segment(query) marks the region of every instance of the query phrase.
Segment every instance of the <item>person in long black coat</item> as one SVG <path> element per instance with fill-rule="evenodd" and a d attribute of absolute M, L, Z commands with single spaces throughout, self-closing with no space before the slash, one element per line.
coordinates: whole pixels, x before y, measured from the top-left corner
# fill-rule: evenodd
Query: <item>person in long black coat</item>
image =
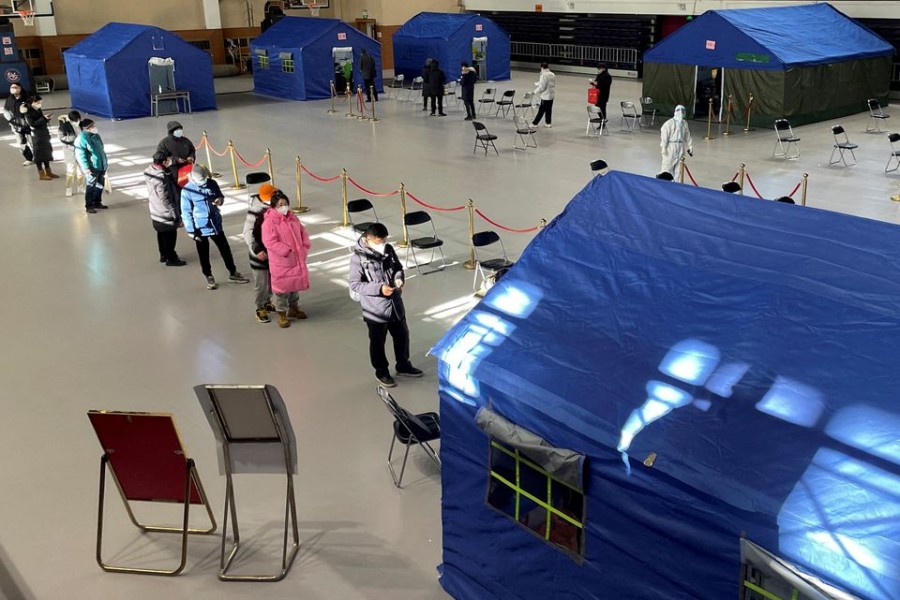
<path fill-rule="evenodd" d="M 461 62 L 462 74 L 460 80 L 461 97 L 466 110 L 466 115 L 465 120 L 474 120 L 476 116 L 474 101 L 474 95 L 475 85 L 477 78 L 477 71 L 471 67 L 467 62 Z"/>
<path fill-rule="evenodd" d="M 168 135 L 159 142 L 156 152 L 162 152 L 172 157 L 171 165 L 167 168 L 173 179 L 181 188 L 187 181 L 187 177 L 183 178 L 181 183 L 178 182 L 178 171 L 188 163 L 194 163 L 196 158 L 196 152 L 194 143 L 188 138 L 184 136 L 184 132 L 182 124 L 177 121 L 171 121 L 167 123 L 167 129 Z"/>
<path fill-rule="evenodd" d="M 423 111 L 427 110 L 429 95 L 428 81 L 430 74 L 430 70 L 433 59 L 427 58 L 424 65 L 421 76 L 423 81 L 422 91 L 423 103 Z"/>
<path fill-rule="evenodd" d="M 608 119 L 607 108 L 607 104 L 609 100 L 612 81 L 612 78 L 607 69 L 606 65 L 601 63 L 597 65 L 598 72 L 596 77 L 591 83 L 599 91 L 597 101 L 595 104 L 601 111 L 604 119 Z"/>
<path fill-rule="evenodd" d="M 428 74 L 428 77 L 424 85 L 428 91 L 427 94 L 431 99 L 431 116 L 435 116 L 436 104 L 439 117 L 446 116 L 443 109 L 444 86 L 446 82 L 446 74 L 440 69 L 438 61 L 434 60 L 431 64 Z"/>
<path fill-rule="evenodd" d="M 39 180 L 49 180 L 59 178 L 50 170 L 50 163 L 53 159 L 53 149 L 48 124 L 51 114 L 45 115 L 42 110 L 42 100 L 40 96 L 35 96 L 22 105 L 20 109 L 30 130 L 29 138 L 33 154 L 33 160 L 39 173 Z"/>
<path fill-rule="evenodd" d="M 19 110 L 28 98 L 23 92 L 22 86 L 18 83 L 12 83 L 10 86 L 10 95 L 6 98 L 3 111 L 4 116 L 8 121 L 13 132 L 17 137 L 19 142 L 24 160 L 23 165 L 28 166 L 33 165 L 33 154 L 31 149 L 28 144 L 28 127 L 23 114 Z"/>

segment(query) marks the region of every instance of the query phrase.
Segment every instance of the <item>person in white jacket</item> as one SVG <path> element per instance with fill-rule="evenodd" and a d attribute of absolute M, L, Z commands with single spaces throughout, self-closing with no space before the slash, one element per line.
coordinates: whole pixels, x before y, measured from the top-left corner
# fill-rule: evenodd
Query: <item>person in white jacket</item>
<path fill-rule="evenodd" d="M 546 122 L 545 127 L 549 128 L 552 127 L 552 109 L 555 96 L 555 75 L 550 69 L 547 62 L 541 64 L 540 78 L 536 85 L 535 93 L 540 99 L 540 104 L 538 112 L 533 121 L 532 125 L 537 126 L 540 122 L 542 118 L 546 117 Z"/>
<path fill-rule="evenodd" d="M 660 143 L 662 159 L 660 173 L 668 172 L 674 176 L 676 167 L 686 151 L 689 155 L 693 156 L 692 138 L 688 125 L 684 120 L 685 106 L 679 105 L 675 108 L 675 115 L 661 126 L 661 138 Z"/>

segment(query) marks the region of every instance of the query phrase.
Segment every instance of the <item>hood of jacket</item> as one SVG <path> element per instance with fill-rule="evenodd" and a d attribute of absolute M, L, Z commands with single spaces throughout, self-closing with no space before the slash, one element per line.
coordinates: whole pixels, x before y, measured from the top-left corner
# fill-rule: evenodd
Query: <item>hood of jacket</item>
<path fill-rule="evenodd" d="M 370 260 L 379 261 L 385 256 L 379 253 L 378 253 L 369 247 L 365 242 L 365 236 L 360 236 L 357 241 L 353 249 L 354 253 L 355 253 Z"/>
<path fill-rule="evenodd" d="M 183 127 L 181 123 L 177 121 L 171 121 L 167 123 L 167 132 L 171 135 L 173 131 L 180 128 L 183 129 Z"/>
<path fill-rule="evenodd" d="M 270 208 L 270 205 L 262 202 L 257 195 L 254 194 L 250 199 L 248 210 L 255 214 L 260 214 L 264 210 Z"/>

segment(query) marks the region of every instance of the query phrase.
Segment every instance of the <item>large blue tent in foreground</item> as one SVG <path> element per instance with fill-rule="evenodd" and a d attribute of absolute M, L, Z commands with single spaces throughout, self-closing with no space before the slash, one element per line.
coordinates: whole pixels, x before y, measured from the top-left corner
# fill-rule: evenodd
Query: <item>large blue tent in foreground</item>
<path fill-rule="evenodd" d="M 376 66 L 375 86 L 379 91 L 383 89 L 381 62 L 381 44 L 340 20 L 336 19 L 305 17 L 284 17 L 251 43 L 254 84 L 254 91 L 274 97 L 297 100 L 325 99 L 331 97 L 330 82 L 336 78 L 333 51 L 337 48 L 352 48 L 353 78 L 354 86 L 363 82 L 358 66 L 363 48 L 374 58 Z"/>
<path fill-rule="evenodd" d="M 495 80 L 510 80 L 510 36 L 504 29 L 488 18 L 477 14 L 438 13 L 422 12 L 410 19 L 393 34 L 394 65 L 395 73 L 402 74 L 409 80 L 421 74 L 426 59 L 431 58 L 438 61 L 450 80 L 458 77 L 461 62 L 478 65 L 480 79 Z"/>
<path fill-rule="evenodd" d="M 736 597 L 744 579 L 782 598 L 900 599 L 900 409 L 895 361 L 900 352 L 900 229 L 894 225 L 809 208 L 754 200 L 614 171 L 592 181 L 532 242 L 514 268 L 433 349 L 439 362 L 443 473 L 443 586 L 456 600 L 517 599 L 717 600 Z"/>
<path fill-rule="evenodd" d="M 175 63 L 174 77 L 177 90 L 190 91 L 192 110 L 197 111 L 217 109 L 210 54 L 191 45 L 171 32 L 152 26 L 112 22 L 108 24 L 63 53 L 70 91 L 72 107 L 88 114 L 117 119 L 150 116 L 150 82 L 147 65 L 151 58 L 172 58 Z"/>

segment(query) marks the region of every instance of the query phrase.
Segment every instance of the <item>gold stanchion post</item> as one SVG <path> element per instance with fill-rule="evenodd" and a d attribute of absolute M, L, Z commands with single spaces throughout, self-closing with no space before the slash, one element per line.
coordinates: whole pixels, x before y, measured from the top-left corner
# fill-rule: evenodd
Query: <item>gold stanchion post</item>
<path fill-rule="evenodd" d="M 408 228 L 406 224 L 406 213 L 407 213 L 405 184 L 401 182 L 399 190 L 401 210 L 401 217 L 403 238 L 397 245 L 397 247 L 404 248 L 408 247 L 410 244 Z"/>
<path fill-rule="evenodd" d="M 353 110 L 352 94 L 351 93 L 350 84 L 348 83 L 345 90 L 348 107 L 349 112 L 345 114 L 345 116 L 351 118 L 355 117 Z"/>
<path fill-rule="evenodd" d="M 247 186 L 240 183 L 238 176 L 236 160 L 236 153 L 234 145 L 232 140 L 229 140 L 228 145 L 228 150 L 230 154 L 231 160 L 231 164 L 233 172 L 234 184 L 234 189 L 242 189 Z"/>
<path fill-rule="evenodd" d="M 267 169 L 272 185 L 275 185 L 275 180 L 273 166 L 271 151 L 268 147 L 265 153 L 267 164 Z"/>
<path fill-rule="evenodd" d="M 370 119 L 373 123 L 379 121 L 376 114 L 375 104 L 376 92 L 374 86 L 370 86 L 370 96 L 371 100 L 370 102 L 372 115 Z"/>
<path fill-rule="evenodd" d="M 467 203 L 469 239 L 470 243 L 469 258 L 463 263 L 463 267 L 468 270 L 474 270 L 476 267 L 476 263 L 474 247 L 472 244 L 472 238 L 474 235 L 474 201 L 470 198 Z"/>
<path fill-rule="evenodd" d="M 900 192 L 899 190 L 897 195 L 891 196 L 891 201 L 898 202 L 900 202 Z"/>
<path fill-rule="evenodd" d="M 547 223 L 546 219 L 541 218 L 539 224 L 539 229 L 541 230 L 545 228 L 547 224 Z"/>
<path fill-rule="evenodd" d="M 684 183 L 685 170 L 685 159 L 683 155 L 680 159 L 679 164 L 679 181 L 680 183 Z"/>
<path fill-rule="evenodd" d="M 297 204 L 292 210 L 293 213 L 298 214 L 309 212 L 310 208 L 302 205 L 302 188 L 301 184 L 302 168 L 302 164 L 300 156 L 296 156 L 296 171 L 295 175 Z"/>
<path fill-rule="evenodd" d="M 808 173 L 803 173 L 802 177 L 801 194 L 801 205 L 806 207 L 807 199 L 808 177 Z"/>
<path fill-rule="evenodd" d="M 741 162 L 739 170 L 739 184 L 740 186 L 739 195 L 744 195 L 744 185 L 746 173 L 746 165 Z"/>
<path fill-rule="evenodd" d="M 733 108 L 733 95 L 729 93 L 726 115 L 725 131 L 723 132 L 723 136 L 729 136 L 733 134 L 730 130 L 730 118 Z"/>
<path fill-rule="evenodd" d="M 343 168 L 341 175 L 342 210 L 343 217 L 342 226 L 346 227 L 349 226 L 349 214 L 347 205 L 348 203 L 347 182 L 348 176 L 346 168 Z"/>
<path fill-rule="evenodd" d="M 751 116 L 753 101 L 753 96 L 752 92 L 749 96 L 749 100 L 747 110 L 747 121 L 746 126 L 742 131 L 747 132 L 754 131 L 750 124 L 751 122 Z"/>
<path fill-rule="evenodd" d="M 201 139 L 204 144 L 207 161 L 207 166 L 213 178 L 221 177 L 221 174 L 214 171 L 211 161 L 210 147 L 209 145 L 207 132 L 203 130 Z"/>
<path fill-rule="evenodd" d="M 330 83 L 331 106 L 327 113 L 331 114 L 336 113 L 335 106 L 336 91 L 333 79 Z"/>
<path fill-rule="evenodd" d="M 713 99 L 709 97 L 708 104 L 708 116 L 707 131 L 706 135 L 703 139 L 710 140 L 715 139 L 711 134 L 711 128 L 713 116 Z"/>

